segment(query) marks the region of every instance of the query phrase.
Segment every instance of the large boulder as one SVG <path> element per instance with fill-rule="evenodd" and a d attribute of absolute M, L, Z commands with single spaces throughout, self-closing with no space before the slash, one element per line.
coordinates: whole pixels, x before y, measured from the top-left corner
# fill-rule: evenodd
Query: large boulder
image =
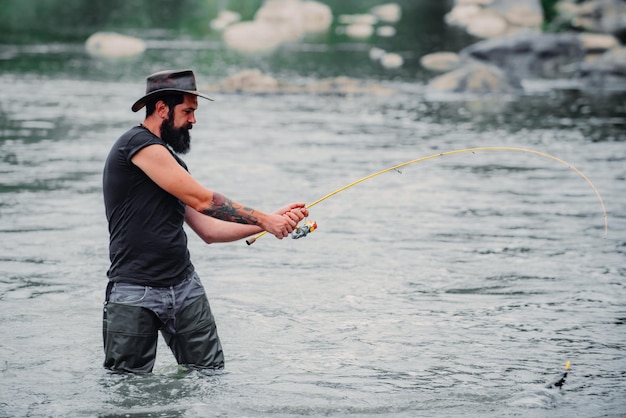
<path fill-rule="evenodd" d="M 246 53 L 266 52 L 271 51 L 286 42 L 294 42 L 309 34 L 315 34 L 327 31 L 332 23 L 332 11 L 327 5 L 314 1 L 288 0 L 267 0 L 255 15 L 254 20 L 233 23 L 224 28 L 223 39 L 229 48 Z"/>
<path fill-rule="evenodd" d="M 585 51 L 581 40 L 575 33 L 538 33 L 530 31 L 518 34 L 479 42 L 463 49 L 460 54 L 462 60 L 471 60 L 493 65 L 520 79 L 539 78 L 560 78 L 571 75 L 571 65 L 583 61 L 585 57 Z"/>
<path fill-rule="evenodd" d="M 433 53 L 422 57 L 420 61 L 423 67 L 435 71 L 454 70 L 432 80 L 429 85 L 433 90 L 460 93 L 490 93 L 522 91 L 522 80 L 543 79 L 575 79 L 567 85 L 606 91 L 626 91 L 626 53 L 619 43 L 626 37 L 626 0 L 561 0 L 555 8 L 559 14 L 555 22 L 560 25 L 565 21 L 581 30 L 553 33 L 540 31 L 539 0 L 455 0 L 455 6 L 446 16 L 446 21 L 466 28 L 468 32 L 488 39 L 480 41 L 461 50 L 457 57 L 452 53 Z"/>
<path fill-rule="evenodd" d="M 88 54 L 95 57 L 116 59 L 134 57 L 142 54 L 146 49 L 146 45 L 144 41 L 138 38 L 133 37 L 113 32 L 96 32 L 89 37 L 85 43 L 85 47 Z"/>

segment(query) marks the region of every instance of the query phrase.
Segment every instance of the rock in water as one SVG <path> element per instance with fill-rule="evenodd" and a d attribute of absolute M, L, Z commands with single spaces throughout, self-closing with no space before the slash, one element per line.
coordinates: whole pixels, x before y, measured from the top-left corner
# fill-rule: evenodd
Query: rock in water
<path fill-rule="evenodd" d="M 521 84 L 518 80 L 506 74 L 501 70 L 495 66 L 473 63 L 435 78 L 429 83 L 429 87 L 439 92 L 460 93 L 484 94 L 515 93 L 521 91 Z"/>
<path fill-rule="evenodd" d="M 88 38 L 85 45 L 88 53 L 93 56 L 108 58 L 120 58 L 137 56 L 143 53 L 146 48 L 145 42 L 137 38 L 113 32 L 96 32 Z"/>

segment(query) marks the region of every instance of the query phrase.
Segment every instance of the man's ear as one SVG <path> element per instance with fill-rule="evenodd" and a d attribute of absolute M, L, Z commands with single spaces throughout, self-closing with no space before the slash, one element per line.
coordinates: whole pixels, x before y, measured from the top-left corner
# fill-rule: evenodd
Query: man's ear
<path fill-rule="evenodd" d="M 156 102 L 155 108 L 158 116 L 162 118 L 162 119 L 166 119 L 168 118 L 169 108 L 167 104 L 165 104 L 165 102 L 161 100 L 160 100 Z"/>

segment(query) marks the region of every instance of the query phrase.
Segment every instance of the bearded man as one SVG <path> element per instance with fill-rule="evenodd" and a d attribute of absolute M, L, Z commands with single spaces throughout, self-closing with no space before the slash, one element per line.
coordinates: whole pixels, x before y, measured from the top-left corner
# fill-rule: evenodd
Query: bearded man
<path fill-rule="evenodd" d="M 267 213 L 244 206 L 221 194 L 204 187 L 190 175 L 184 162 L 177 154 L 184 154 L 190 150 L 190 131 L 196 122 L 195 113 L 198 107 L 198 97 L 214 100 L 197 91 L 195 77 L 191 69 L 159 72 L 148 76 L 146 92 L 131 108 L 135 112 L 146 106 L 146 115 L 143 123 L 124 133 L 113 145 L 105 164 L 103 176 L 103 191 L 110 236 L 109 248 L 111 265 L 107 272 L 108 280 L 103 317 L 104 367 L 112 370 L 140 373 L 152 372 L 155 361 L 158 335 L 160 331 L 179 364 L 200 369 L 223 369 L 224 358 L 213 315 L 203 286 L 191 262 L 183 226 L 185 222 L 207 243 L 235 241 L 266 230 L 279 239 L 287 237 L 308 213 L 303 202 L 289 204 L 273 213 Z"/>

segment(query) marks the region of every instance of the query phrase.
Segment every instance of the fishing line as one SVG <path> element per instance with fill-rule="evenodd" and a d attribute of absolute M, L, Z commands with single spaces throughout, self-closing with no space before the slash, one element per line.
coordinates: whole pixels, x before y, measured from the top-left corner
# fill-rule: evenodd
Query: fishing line
<path fill-rule="evenodd" d="M 472 152 L 485 151 L 514 151 L 532 154 L 544 157 L 556 161 L 574 171 L 590 185 L 600 202 L 603 213 L 605 238 L 608 233 L 608 219 L 605 205 L 600 193 L 590 179 L 581 171 L 571 164 L 557 157 L 543 152 L 530 149 L 514 147 L 495 146 L 493 147 L 478 147 L 449 151 L 435 154 L 401 163 L 374 173 L 352 182 L 326 195 L 311 203 L 306 205 L 307 210 L 312 207 L 335 195 L 336 195 L 352 187 L 382 174 L 392 171 L 396 171 L 400 172 L 400 168 L 432 159 L 450 155 Z M 246 240 L 246 244 L 250 245 L 267 233 L 266 230 Z"/>

